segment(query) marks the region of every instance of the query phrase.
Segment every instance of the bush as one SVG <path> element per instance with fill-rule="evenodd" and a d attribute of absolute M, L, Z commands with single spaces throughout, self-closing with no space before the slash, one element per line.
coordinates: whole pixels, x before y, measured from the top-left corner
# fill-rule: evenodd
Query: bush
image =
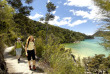
<path fill-rule="evenodd" d="M 74 74 L 72 73 L 77 74 L 84 74 L 84 68 L 79 65 L 76 65 L 73 60 L 70 54 L 71 54 L 70 52 L 66 52 L 64 47 L 60 44 L 57 37 L 55 37 L 52 33 L 50 36 L 49 34 L 48 40 L 48 44 L 46 44 L 45 40 L 42 39 L 42 37 L 37 38 L 36 44 L 37 56 L 40 56 L 41 57 L 41 61 L 46 62 L 46 64 L 48 64 L 51 68 L 49 71 L 48 69 L 46 70 L 48 74 Z"/>

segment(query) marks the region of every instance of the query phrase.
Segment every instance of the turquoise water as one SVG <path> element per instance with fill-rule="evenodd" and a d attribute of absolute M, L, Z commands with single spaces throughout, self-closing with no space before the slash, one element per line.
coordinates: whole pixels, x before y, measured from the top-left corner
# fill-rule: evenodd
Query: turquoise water
<path fill-rule="evenodd" d="M 87 39 L 78 43 L 71 43 L 65 44 L 66 49 L 67 48 L 70 48 L 74 51 L 73 54 L 83 55 L 88 57 L 89 56 L 94 56 L 96 54 L 105 54 L 107 57 L 110 53 L 110 51 L 108 51 L 101 45 L 99 43 L 103 42 L 101 37 L 96 37 L 93 39 Z"/>

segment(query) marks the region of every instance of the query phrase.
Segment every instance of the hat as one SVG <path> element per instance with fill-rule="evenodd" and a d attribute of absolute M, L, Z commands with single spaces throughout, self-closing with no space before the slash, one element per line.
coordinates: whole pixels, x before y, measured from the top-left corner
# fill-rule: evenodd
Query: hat
<path fill-rule="evenodd" d="M 17 40 L 21 40 L 21 38 L 17 38 Z"/>

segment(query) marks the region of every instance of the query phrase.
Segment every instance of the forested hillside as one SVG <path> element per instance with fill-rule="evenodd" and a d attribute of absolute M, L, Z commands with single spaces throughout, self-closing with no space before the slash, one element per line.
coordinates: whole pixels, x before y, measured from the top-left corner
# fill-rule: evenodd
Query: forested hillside
<path fill-rule="evenodd" d="M 34 21 L 24 16 L 22 17 L 24 18 L 18 18 L 16 19 L 15 17 L 15 21 L 16 23 L 12 28 L 14 29 L 9 29 L 9 31 L 8 31 L 10 36 L 8 37 L 11 39 L 13 39 L 13 40 L 10 41 L 14 41 L 15 38 L 16 40 L 16 37 L 21 36 L 24 40 L 27 36 L 28 35 L 33 35 L 37 37 L 41 36 L 41 38 L 42 36 L 44 40 L 46 37 L 46 26 L 47 24 L 39 23 L 41 22 Z M 48 23 L 48 30 L 49 28 L 48 33 L 48 35 L 53 33 L 57 38 L 58 36 L 58 40 L 59 39 L 61 43 L 70 43 L 71 42 L 84 40 L 87 36 L 84 34 L 78 32 L 70 31 L 71 30 L 61 28 L 56 26 L 50 25 Z M 14 39 L 12 37 L 15 37 Z"/>
<path fill-rule="evenodd" d="M 98 31 L 93 35 L 96 36 L 103 37 L 105 35 L 109 35 L 110 33 L 110 31 Z"/>

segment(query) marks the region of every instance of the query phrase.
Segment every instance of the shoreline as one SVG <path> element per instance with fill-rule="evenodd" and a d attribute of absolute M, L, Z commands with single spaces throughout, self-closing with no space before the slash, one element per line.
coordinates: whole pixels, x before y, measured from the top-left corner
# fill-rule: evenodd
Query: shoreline
<path fill-rule="evenodd" d="M 86 57 L 90 57 L 89 56 L 83 55 L 82 54 L 78 54 L 76 50 L 70 48 L 66 48 L 65 46 L 65 50 L 71 49 L 72 53 L 75 57 L 75 59 L 76 59 L 80 58 L 81 60 Z"/>

